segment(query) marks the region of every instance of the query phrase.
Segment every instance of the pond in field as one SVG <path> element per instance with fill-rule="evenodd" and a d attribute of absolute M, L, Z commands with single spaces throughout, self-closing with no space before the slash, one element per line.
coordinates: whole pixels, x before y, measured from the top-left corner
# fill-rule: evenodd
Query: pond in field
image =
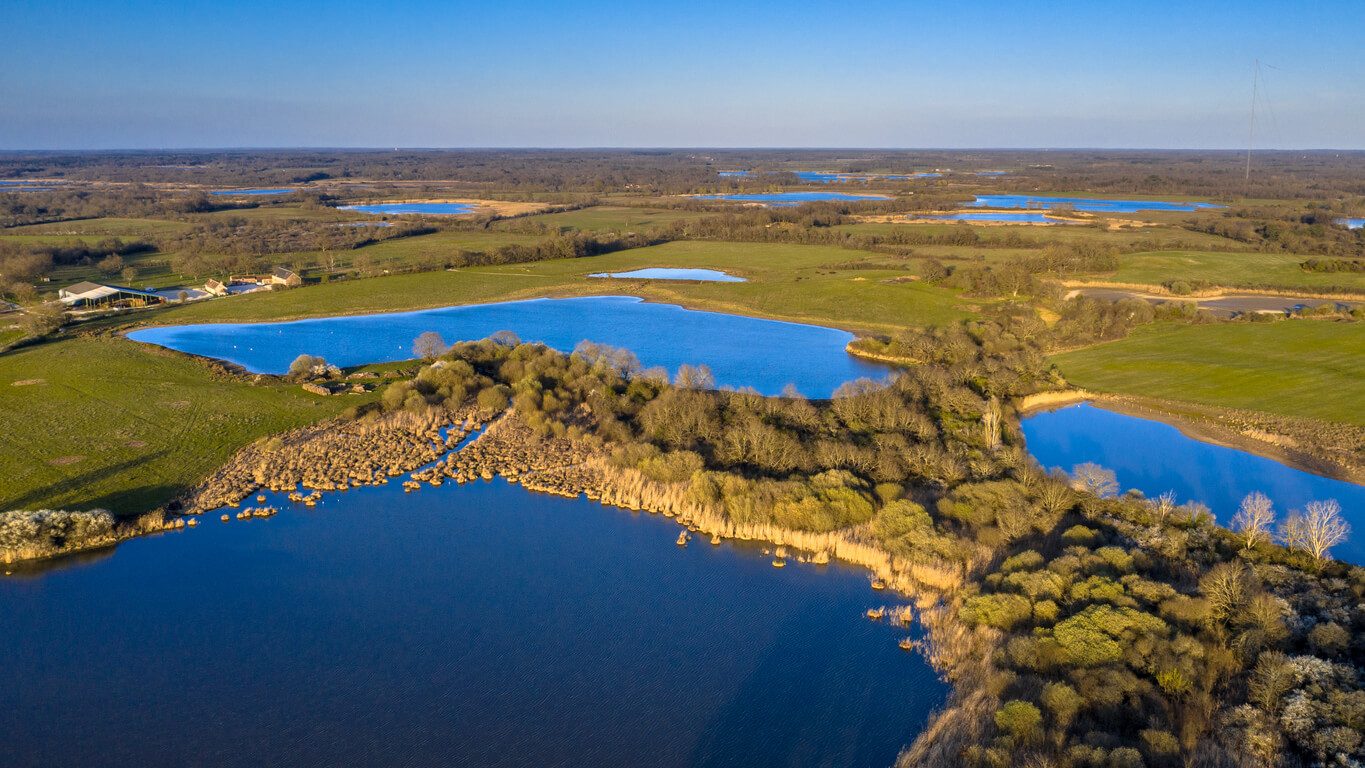
<path fill-rule="evenodd" d="M 900 651 L 897 641 L 920 630 L 864 619 L 866 609 L 888 603 L 859 568 L 798 564 L 775 570 L 756 545 L 695 539 L 687 548 L 675 546 L 679 526 L 664 518 L 529 492 L 500 481 L 404 493 L 398 484 L 330 494 L 309 512 L 272 493 L 267 502 L 284 510 L 275 518 L 225 524 L 208 517 L 199 528 L 128 542 L 112 550 L 0 579 L 0 644 L 5 650 L 5 685 L 0 687 L 0 737 L 6 766 L 213 766 L 221 768 L 356 766 L 887 766 L 916 735 L 947 692 L 920 655 Z"/>
<path fill-rule="evenodd" d="M 343 206 L 339 209 L 370 214 L 413 214 L 436 215 L 455 215 L 473 213 L 477 205 L 465 203 L 393 203 Z"/>
<path fill-rule="evenodd" d="M 921 217 L 912 215 L 908 218 L 924 218 L 948 220 L 999 222 L 1010 223 L 1040 223 L 1063 224 L 1072 223 L 1048 217 L 1046 213 L 1040 212 L 1016 212 L 994 211 L 992 212 L 964 212 L 942 215 Z"/>
<path fill-rule="evenodd" d="M 721 271 L 705 269 L 687 268 L 644 268 L 626 272 L 613 272 L 591 274 L 590 277 L 607 278 L 631 278 L 669 280 L 686 280 L 716 282 L 747 282 L 744 278 L 731 275 Z"/>
<path fill-rule="evenodd" d="M 297 190 L 290 188 L 261 188 L 259 189 L 225 190 L 214 191 L 210 194 L 221 195 L 269 195 L 289 193 Z"/>
<path fill-rule="evenodd" d="M 765 394 L 777 394 L 789 382 L 809 397 L 827 397 L 842 384 L 860 377 L 882 377 L 889 369 L 849 356 L 844 349 L 853 334 L 830 328 L 685 309 L 674 305 L 647 303 L 633 296 L 611 296 L 505 302 L 400 313 L 312 319 L 285 323 L 215 324 L 150 328 L 128 333 L 129 338 L 186 352 L 230 361 L 258 373 L 284 373 L 299 354 L 319 355 L 340 367 L 413 358 L 413 341 L 421 332 L 436 331 L 448 342 L 483 339 L 501 330 L 510 330 L 526 341 L 539 341 L 562 351 L 570 351 L 582 340 L 630 349 L 646 367 L 663 366 L 674 372 L 682 364 L 707 364 L 720 386 L 751 387 Z"/>
<path fill-rule="evenodd" d="M 1129 213 L 1141 211 L 1194 211 L 1202 209 L 1225 207 L 1206 203 L 1178 203 L 1155 201 L 1145 201 L 1013 195 L 978 195 L 975 202 L 967 204 L 979 207 L 1008 208 L 1030 208 L 1049 209 L 1062 205 L 1069 205 L 1080 211 L 1119 213 Z"/>
<path fill-rule="evenodd" d="M 1173 490 L 1181 503 L 1191 500 L 1208 505 L 1221 525 L 1228 526 L 1244 497 L 1255 490 L 1266 494 L 1274 502 L 1279 518 L 1313 500 L 1336 499 L 1357 533 L 1333 551 L 1337 559 L 1365 564 L 1365 486 L 1326 478 L 1242 451 L 1210 444 L 1185 436 L 1176 427 L 1084 404 L 1036 414 L 1023 420 L 1023 429 L 1029 452 L 1044 468 L 1059 467 L 1070 472 L 1075 465 L 1091 461 L 1114 471 L 1123 490 L 1137 488 L 1150 498 Z"/>
<path fill-rule="evenodd" d="M 876 195 L 858 195 L 835 192 L 784 192 L 765 194 L 733 194 L 699 195 L 697 199 L 713 199 L 752 202 L 764 202 L 794 204 L 823 201 L 846 201 L 891 200 L 891 197 Z"/>
<path fill-rule="evenodd" d="M 1351 229 L 1356 229 L 1365 228 L 1365 218 L 1343 218 L 1336 221 Z"/>

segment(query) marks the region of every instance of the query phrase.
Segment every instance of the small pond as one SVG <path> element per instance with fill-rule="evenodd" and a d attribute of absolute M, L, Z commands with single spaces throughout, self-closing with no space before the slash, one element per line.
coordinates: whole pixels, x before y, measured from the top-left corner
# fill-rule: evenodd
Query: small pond
<path fill-rule="evenodd" d="M 1080 211 L 1119 213 L 1129 213 L 1141 211 L 1194 211 L 1202 209 L 1225 207 L 1206 203 L 1173 203 L 1169 202 L 1057 197 L 1014 195 L 978 195 L 975 202 L 967 204 L 979 207 L 1010 208 L 1051 208 L 1062 205 L 1070 205 Z"/>
<path fill-rule="evenodd" d="M 337 226 L 348 227 L 391 227 L 393 223 L 385 221 L 364 221 L 360 222 L 347 222 L 341 223 Z"/>
<path fill-rule="evenodd" d="M 866 620 L 864 611 L 895 599 L 873 590 L 860 568 L 798 564 L 775 570 L 757 545 L 696 539 L 684 549 L 674 543 L 679 527 L 665 518 L 533 493 L 501 481 L 404 492 L 399 484 L 329 494 L 308 512 L 273 493 L 266 502 L 283 510 L 276 518 L 225 523 L 206 515 L 201 525 L 0 579 L 0 647 L 5 648 L 5 685 L 0 687 L 0 739 L 6 768 L 187 766 L 309 768 L 331 766 L 753 766 L 889 766 L 947 692 L 921 656 L 898 649 L 897 641 L 920 630 Z"/>
<path fill-rule="evenodd" d="M 632 278 L 666 280 L 687 280 L 713 282 L 747 282 L 744 278 L 731 275 L 721 271 L 707 269 L 685 268 L 644 268 L 626 272 L 611 272 L 590 274 L 589 277 L 606 278 Z"/>
<path fill-rule="evenodd" d="M 1351 229 L 1356 229 L 1365 228 L 1365 218 L 1343 218 L 1336 221 Z"/>
<path fill-rule="evenodd" d="M 473 213 L 477 206 L 469 203 L 446 203 L 434 202 L 432 203 L 393 203 L 341 206 L 339 210 L 345 210 L 371 214 L 413 214 L 436 215 L 455 215 Z"/>
<path fill-rule="evenodd" d="M 1044 468 L 1060 467 L 1069 472 L 1076 465 L 1091 461 L 1114 471 L 1123 490 L 1137 488 L 1150 498 L 1173 489 L 1181 503 L 1194 499 L 1209 506 L 1220 524 L 1227 526 L 1245 496 L 1255 490 L 1266 494 L 1274 502 L 1279 518 L 1313 500 L 1337 499 L 1355 531 L 1347 542 L 1332 550 L 1338 559 L 1365 565 L 1365 486 L 1326 478 L 1242 451 L 1198 441 L 1163 423 L 1117 413 L 1084 403 L 1030 416 L 1022 424 L 1029 452 Z"/>
<path fill-rule="evenodd" d="M 844 351 L 853 334 L 837 329 L 687 309 L 674 305 L 647 303 L 633 296 L 606 296 L 490 303 L 401 313 L 322 318 L 283 323 L 215 324 L 148 328 L 127 334 L 135 340 L 236 363 L 256 373 L 284 373 L 299 354 L 319 355 L 339 366 L 410 359 L 414 339 L 423 332 L 436 331 L 448 342 L 483 339 L 501 330 L 510 330 L 526 341 L 539 341 L 562 351 L 571 351 L 582 339 L 632 350 L 646 367 L 663 366 L 672 371 L 684 364 L 708 364 L 719 386 L 750 387 L 773 396 L 791 382 L 808 397 L 827 397 L 843 383 L 862 377 L 880 378 L 889 371 L 886 367 L 854 358 Z"/>
<path fill-rule="evenodd" d="M 211 192 L 211 194 L 220 195 L 269 195 L 289 193 L 298 190 L 289 188 L 263 188 L 259 189 L 227 190 L 220 190 Z"/>

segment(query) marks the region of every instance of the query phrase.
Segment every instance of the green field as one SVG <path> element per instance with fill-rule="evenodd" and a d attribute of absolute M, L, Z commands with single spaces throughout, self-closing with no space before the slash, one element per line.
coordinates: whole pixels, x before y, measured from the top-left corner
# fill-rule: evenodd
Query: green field
<path fill-rule="evenodd" d="M 909 274 L 906 270 L 831 270 L 827 265 L 861 259 L 887 260 L 883 255 L 823 246 L 688 241 L 587 258 L 401 275 L 374 279 L 337 281 L 286 291 L 247 295 L 180 307 L 171 307 L 137 316 L 161 323 L 285 320 L 313 316 L 394 311 L 533 297 L 599 294 L 628 294 L 692 307 L 831 325 L 854 330 L 888 331 L 950 322 L 972 314 L 955 292 L 916 283 L 885 283 L 880 281 Z M 628 270 L 646 267 L 700 267 L 724 270 L 750 279 L 748 283 L 708 283 L 587 278 L 590 273 Z"/>
<path fill-rule="evenodd" d="M 593 230 L 644 231 L 665 226 L 673 221 L 700 217 L 709 214 L 677 210 L 611 206 L 604 205 L 568 212 L 537 215 L 514 220 L 515 222 L 534 221 L 565 231 L 580 230 L 588 231 Z M 506 222 L 497 226 L 510 226 L 514 222 Z"/>
<path fill-rule="evenodd" d="M 1098 279 L 1114 282 L 1158 285 L 1174 280 L 1204 280 L 1216 285 L 1234 287 L 1246 287 L 1266 285 L 1308 289 L 1333 287 L 1365 292 L 1365 273 L 1312 273 L 1303 271 L 1299 266 L 1307 257 L 1292 254 L 1179 252 L 1140 253 L 1122 256 L 1119 270 Z"/>
<path fill-rule="evenodd" d="M 153 219 L 115 218 L 95 218 L 15 227 L 3 230 L 6 235 L 43 235 L 117 237 L 129 239 L 157 234 L 171 233 L 188 228 L 190 225 L 182 222 Z"/>
<path fill-rule="evenodd" d="M 1268 325 L 1263 324 L 1151 326 L 1138 329 L 1129 338 L 1055 356 L 1053 360 L 1072 384 L 1095 391 L 1127 394 L 1365 425 L 1365 324 L 1314 320 L 1292 320 Z"/>
<path fill-rule="evenodd" d="M 61 508 L 106 508 L 121 514 L 140 513 L 163 503 L 198 482 L 255 438 L 318 421 L 370 396 L 317 397 L 290 385 L 259 386 L 213 379 L 207 367 L 189 358 L 120 338 L 76 338 L 21 348 L 0 357 L 0 478 L 0 509 Z"/>

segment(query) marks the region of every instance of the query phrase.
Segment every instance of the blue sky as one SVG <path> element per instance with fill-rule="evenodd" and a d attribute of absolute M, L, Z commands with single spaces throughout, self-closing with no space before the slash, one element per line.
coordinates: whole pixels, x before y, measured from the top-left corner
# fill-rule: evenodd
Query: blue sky
<path fill-rule="evenodd" d="M 1365 149 L 1365 17 L 1359 2 L 1275 3 L 921 2 L 523 2 L 203 2 L 11 0 L 3 13 L 0 52 L 0 149 L 324 146 L 406 147 L 574 146 L 1078 147 L 1245 148 L 1254 59 L 1266 61 L 1257 115 L 1257 147 Z"/>

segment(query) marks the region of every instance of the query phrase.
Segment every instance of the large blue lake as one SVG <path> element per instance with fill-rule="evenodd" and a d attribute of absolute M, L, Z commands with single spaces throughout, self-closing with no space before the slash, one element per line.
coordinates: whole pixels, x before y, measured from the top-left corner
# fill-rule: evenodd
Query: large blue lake
<path fill-rule="evenodd" d="M 877 195 L 858 195 L 835 192 L 784 192 L 767 194 L 733 194 L 697 195 L 697 199 L 715 199 L 737 201 L 786 203 L 793 204 L 822 201 L 845 201 L 890 200 L 894 198 Z"/>
<path fill-rule="evenodd" d="M 5 683 L 0 689 L 0 750 L 5 768 L 191 766 L 222 768 L 357 766 L 747 766 L 889 766 L 947 693 L 923 659 L 896 646 L 911 631 L 864 619 L 865 609 L 888 602 L 857 568 L 797 564 L 775 570 L 755 545 L 674 544 L 679 527 L 664 518 L 529 492 L 500 481 L 403 493 L 398 484 L 329 495 L 313 512 L 269 496 L 283 512 L 270 520 L 218 521 L 0 579 L 0 635 Z"/>
<path fill-rule="evenodd" d="M 1137 488 L 1150 498 L 1173 489 L 1180 502 L 1196 500 L 1209 506 L 1220 524 L 1227 527 L 1245 495 L 1260 490 L 1274 501 L 1279 518 L 1313 500 L 1337 499 L 1355 531 L 1348 541 L 1334 550 L 1336 558 L 1365 565 L 1365 486 L 1334 480 L 1298 470 L 1267 458 L 1194 440 L 1180 433 L 1175 427 L 1083 404 L 1035 414 L 1022 422 L 1028 450 L 1043 467 L 1060 467 L 1069 472 L 1075 465 L 1091 461 L 1114 471 L 1123 489 Z"/>
<path fill-rule="evenodd" d="M 454 215 L 472 213 L 476 208 L 475 204 L 457 203 L 388 203 L 382 204 L 341 206 L 339 210 L 345 210 L 371 214 L 414 214 L 437 215 Z"/>
<path fill-rule="evenodd" d="M 1142 211 L 1194 211 L 1202 209 L 1221 208 L 1225 206 L 1202 203 L 1175 203 L 1167 202 L 1036 196 L 1014 195 L 979 195 L 974 202 L 967 205 L 982 207 L 1007 208 L 1051 208 L 1061 205 L 1072 205 L 1076 210 L 1099 212 L 1128 213 Z"/>
<path fill-rule="evenodd" d="M 213 324 L 151 328 L 128 333 L 129 338 L 186 352 L 231 361 L 257 373 L 284 373 L 299 354 L 319 355 L 340 366 L 413 358 L 412 342 L 422 332 L 435 331 L 449 342 L 483 339 L 500 330 L 511 330 L 526 341 L 538 341 L 567 352 L 584 339 L 632 350 L 646 367 L 663 366 L 674 372 L 682 364 L 708 364 L 720 386 L 751 387 L 765 394 L 777 394 L 789 382 L 809 397 L 828 397 L 840 384 L 862 377 L 882 377 L 889 369 L 851 357 L 844 350 L 853 334 L 830 328 L 685 309 L 674 305 L 647 303 L 635 297 L 611 296 L 561 299 L 544 299 L 453 307 L 413 312 L 313 319 L 285 323 Z"/>
<path fill-rule="evenodd" d="M 644 268 L 626 272 L 591 273 L 590 277 L 611 278 L 629 278 L 671 280 L 688 280 L 712 282 L 747 282 L 744 278 L 731 275 L 721 271 L 707 269 L 689 268 Z"/>

